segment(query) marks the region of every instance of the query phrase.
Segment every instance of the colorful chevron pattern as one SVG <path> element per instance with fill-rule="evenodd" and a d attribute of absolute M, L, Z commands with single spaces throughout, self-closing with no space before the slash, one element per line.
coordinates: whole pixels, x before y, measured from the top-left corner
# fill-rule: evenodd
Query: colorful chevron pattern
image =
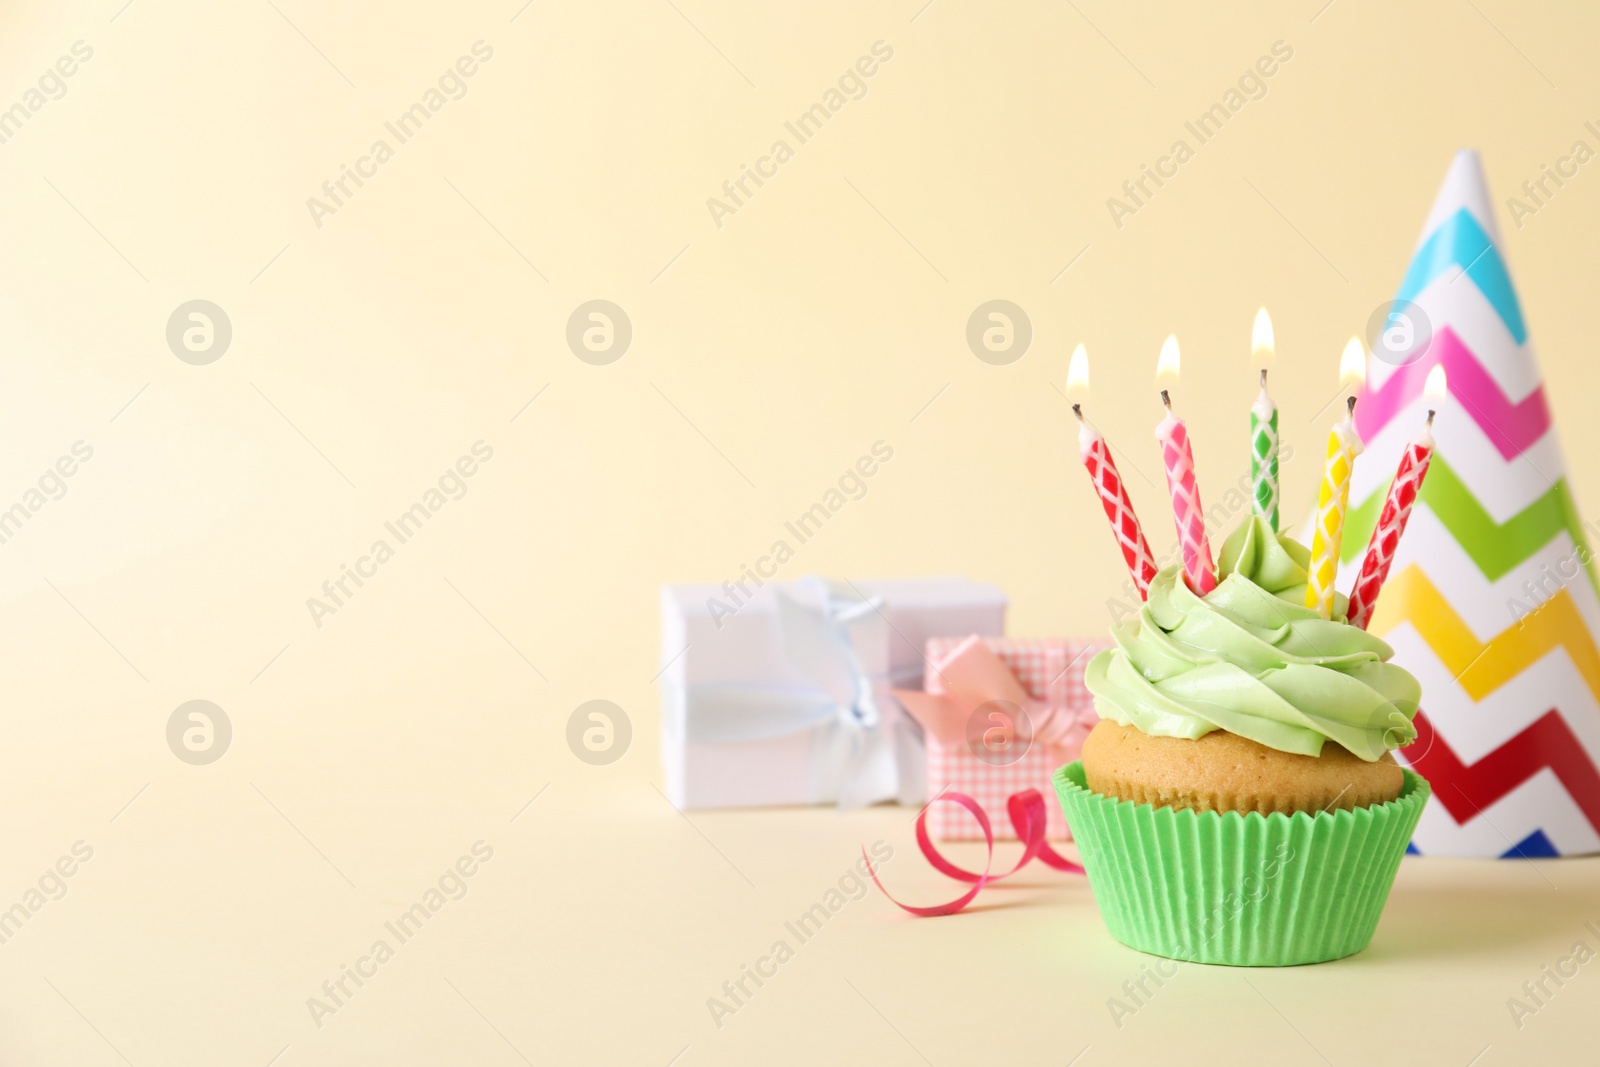
<path fill-rule="evenodd" d="M 1370 630 L 1382 636 L 1403 623 L 1410 623 L 1473 701 L 1480 701 L 1554 651 L 1566 652 L 1595 701 L 1600 701 L 1600 652 L 1568 589 L 1562 589 L 1533 612 L 1485 642 L 1478 638 L 1416 563 L 1401 573 L 1391 578 L 1378 605 Z"/>
<path fill-rule="evenodd" d="M 1450 393 L 1491 440 L 1505 460 L 1515 459 L 1550 430 L 1550 415 L 1541 386 L 1517 403 L 1510 400 L 1478 359 L 1448 326 L 1434 336 L 1428 348 L 1415 361 L 1400 368 L 1359 406 L 1356 415 L 1357 432 L 1366 440 L 1378 435 L 1420 392 L 1427 373 L 1436 365 L 1444 364 Z"/>
<path fill-rule="evenodd" d="M 1471 765 L 1464 761 L 1441 739 L 1424 712 L 1414 719 L 1418 733 L 1412 765 L 1427 778 L 1450 783 L 1449 787 L 1434 794 L 1456 822 L 1465 822 L 1510 795 L 1520 784 L 1542 771 L 1550 770 L 1577 803 L 1590 825 L 1600 829 L 1600 771 L 1583 754 L 1583 747 L 1558 710 L 1553 708 L 1491 753 Z"/>
<path fill-rule="evenodd" d="M 1448 220 L 1428 235 L 1414 256 L 1397 298 L 1414 302 L 1435 279 L 1454 271 L 1464 272 L 1498 311 L 1517 344 L 1524 344 L 1527 334 L 1520 307 L 1505 264 L 1485 223 L 1492 228 L 1492 208 L 1486 198 L 1483 204 L 1460 206 Z M 1463 152 L 1458 158 L 1469 156 L 1479 186 L 1487 191 L 1475 153 Z M 1486 217 L 1482 222 L 1474 215 L 1480 208 Z M 1449 177 L 1443 193 L 1450 193 Z"/>
<path fill-rule="evenodd" d="M 1584 544 L 1584 535 L 1566 479 L 1560 477 L 1535 501 L 1503 523 L 1497 523 L 1446 460 L 1436 453 L 1418 498 L 1419 505 L 1425 503 L 1488 579 L 1495 582 L 1564 532 L 1575 546 Z M 1348 535 L 1341 548 L 1343 559 L 1349 561 L 1365 551 L 1366 541 L 1382 507 L 1384 493 L 1374 493 L 1359 505 L 1350 508 L 1347 519 Z"/>
<path fill-rule="evenodd" d="M 1600 621 L 1600 593 L 1521 308 L 1501 251 L 1492 205 L 1476 153 L 1464 151 L 1453 162 L 1398 294 L 1424 311 L 1433 329 L 1425 348 L 1407 365 L 1392 368 L 1375 356 L 1357 407 L 1357 427 L 1368 446 L 1352 491 L 1341 555 L 1350 562 L 1364 551 L 1406 442 L 1424 423 L 1423 381 L 1433 365 L 1445 366 L 1449 391 L 1433 427 L 1438 448 L 1370 628 L 1396 645 L 1397 660 L 1427 679 L 1416 744 L 1398 753 L 1431 780 L 1438 802 L 1426 813 L 1413 842 L 1417 853 L 1497 857 L 1600 853 L 1600 648 L 1594 628 Z M 1341 588 L 1356 580 L 1356 567 L 1341 567 Z"/>

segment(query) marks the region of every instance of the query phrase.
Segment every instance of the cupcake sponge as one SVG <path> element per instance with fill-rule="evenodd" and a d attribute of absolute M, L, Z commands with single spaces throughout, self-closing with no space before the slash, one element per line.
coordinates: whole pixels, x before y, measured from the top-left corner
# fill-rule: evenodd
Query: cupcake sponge
<path fill-rule="evenodd" d="M 1333 741 L 1325 742 L 1320 757 L 1283 752 L 1219 729 L 1196 740 L 1148 735 L 1137 729 L 1105 718 L 1094 727 L 1083 745 L 1082 758 L 1087 786 L 1094 792 L 1134 802 L 1220 812 L 1311 812 L 1365 807 L 1397 798 L 1403 783 L 1402 771 L 1388 752 L 1375 762 L 1360 759 Z"/>

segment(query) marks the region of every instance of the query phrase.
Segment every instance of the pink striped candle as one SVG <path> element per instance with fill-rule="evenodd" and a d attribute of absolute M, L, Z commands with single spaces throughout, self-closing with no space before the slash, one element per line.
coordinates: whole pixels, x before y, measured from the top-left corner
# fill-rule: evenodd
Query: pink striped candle
<path fill-rule="evenodd" d="M 1164 465 L 1183 557 L 1186 578 L 1192 590 L 1203 597 L 1216 587 L 1215 567 L 1204 522 L 1204 513 L 1197 486 L 1192 453 L 1185 422 L 1171 414 L 1169 405 L 1169 414 L 1156 428 L 1156 436 L 1161 445 Z M 1163 402 L 1167 404 L 1167 392 L 1162 390 Z"/>
<path fill-rule="evenodd" d="M 1164 388 L 1159 392 L 1167 414 L 1155 431 L 1160 444 L 1188 585 L 1200 596 L 1208 595 L 1216 586 L 1216 570 L 1205 526 L 1205 517 L 1198 490 L 1193 457 L 1185 422 L 1172 414 L 1169 391 Z M 1169 336 L 1162 349 L 1157 369 L 1158 381 L 1166 374 L 1175 379 L 1178 373 L 1179 353 L 1175 336 Z"/>

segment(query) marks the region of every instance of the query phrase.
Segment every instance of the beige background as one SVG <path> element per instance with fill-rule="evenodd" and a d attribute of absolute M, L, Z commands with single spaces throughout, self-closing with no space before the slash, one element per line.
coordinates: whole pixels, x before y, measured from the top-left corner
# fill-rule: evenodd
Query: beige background
<path fill-rule="evenodd" d="M 1250 317 L 1264 303 L 1277 321 L 1284 438 L 1314 455 L 1343 342 L 1393 290 L 1451 153 L 1475 145 L 1501 198 L 1567 151 L 1600 113 L 1594 15 L 1483 0 L 1414 4 L 1108 4 L 573 2 L 423 4 L 12 0 L 0 14 L 0 107 L 11 107 L 80 39 L 94 55 L 0 150 L 6 229 L 0 276 L 0 510 L 18 501 L 80 439 L 94 454 L 1 548 L 9 759 L 0 780 L 0 908 L 10 906 L 80 839 L 94 854 L 0 949 L 0 1062 L 27 1063 L 1069 1063 L 1147 1062 L 1172 1049 L 1189 1061 L 1507 1063 L 1581 1054 L 1600 975 L 1586 969 L 1519 1030 L 1505 1002 L 1600 920 L 1600 862 L 1407 862 L 1373 948 L 1343 963 L 1276 973 L 1189 968 L 1119 1030 L 1105 1005 L 1147 960 L 1106 936 L 1085 885 L 1035 873 L 952 921 L 905 920 L 875 894 L 849 907 L 720 1030 L 704 1004 L 879 837 L 898 849 L 886 876 L 907 896 L 931 899 L 949 888 L 914 856 L 908 811 L 675 814 L 656 791 L 657 587 L 732 577 L 880 437 L 896 457 L 786 570 L 872 576 L 962 572 L 1008 589 L 1016 634 L 1101 632 L 1121 568 L 1078 469 L 1060 383 L 1074 342 L 1090 346 L 1099 423 L 1129 456 L 1131 490 L 1164 548 L 1150 375 L 1162 337 L 1176 330 L 1187 362 L 1181 397 L 1207 485 L 1244 473 Z M 1591 286 L 1600 186 L 1592 165 L 1519 229 L 1501 224 L 1584 502 L 1600 501 Z M 1256 99 L 1119 230 L 1104 203 L 1280 39 L 1295 52 Z M 479 839 L 495 850 L 468 887 L 319 1029 L 305 1005 Z M 319 629 L 305 603 L 481 439 L 495 452 L 454 500 Z M 495 51 L 454 100 L 319 229 L 305 205 L 479 39 Z M 720 229 L 705 203 L 881 39 L 893 60 Z M 563 741 L 568 714 L 592 697 L 618 701 L 634 724 L 633 748 L 609 768 L 580 764 Z M 1026 308 L 1035 340 L 1019 363 L 989 367 L 965 347 L 966 317 L 994 297 Z M 567 316 L 593 297 L 625 307 L 635 338 L 620 362 L 587 366 L 563 342 Z M 226 709 L 232 748 L 210 767 L 180 763 L 164 739 L 172 709 L 199 697 Z M 166 347 L 167 317 L 196 297 L 222 306 L 235 334 L 222 359 L 191 367 Z M 1301 459 L 1285 469 L 1287 511 L 1310 504 L 1316 472 Z"/>

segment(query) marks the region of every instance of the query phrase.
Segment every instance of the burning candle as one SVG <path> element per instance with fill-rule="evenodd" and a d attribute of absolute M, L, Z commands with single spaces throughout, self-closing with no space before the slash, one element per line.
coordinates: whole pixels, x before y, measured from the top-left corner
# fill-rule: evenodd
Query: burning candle
<path fill-rule="evenodd" d="M 1268 372 L 1274 359 L 1274 335 L 1271 321 L 1264 307 L 1257 312 L 1252 331 L 1252 363 L 1260 369 L 1260 392 L 1250 411 L 1251 467 L 1254 513 L 1265 518 L 1274 533 L 1279 529 L 1279 456 L 1278 411 L 1267 391 Z"/>
<path fill-rule="evenodd" d="M 1157 365 L 1157 381 L 1166 416 L 1156 429 L 1156 436 L 1160 445 L 1188 584 L 1196 594 L 1203 596 L 1210 593 L 1216 586 L 1215 567 L 1205 527 L 1205 519 L 1196 481 L 1193 457 L 1185 422 L 1172 414 L 1170 390 L 1176 387 L 1179 370 L 1179 349 L 1175 336 L 1169 335 L 1162 347 Z"/>
<path fill-rule="evenodd" d="M 1413 507 L 1422 487 L 1435 446 L 1431 430 L 1437 408 L 1446 394 L 1445 370 L 1442 364 L 1434 367 L 1427 376 L 1423 392 L 1428 408 L 1425 426 L 1406 446 L 1385 500 L 1378 522 L 1373 531 L 1349 602 L 1348 621 L 1353 625 L 1367 629 Z"/>
<path fill-rule="evenodd" d="M 1067 394 L 1079 423 L 1080 457 L 1088 472 L 1141 599 L 1146 598 L 1150 581 L 1157 572 L 1157 567 L 1123 482 L 1104 439 L 1086 420 L 1081 409 L 1082 402 L 1087 399 L 1089 380 L 1086 349 L 1080 343 L 1070 358 L 1067 380 Z"/>
<path fill-rule="evenodd" d="M 1321 485 L 1311 552 L 1305 605 L 1319 611 L 1323 618 L 1331 620 L 1334 601 L 1335 584 L 1352 470 L 1355 459 L 1364 448 L 1354 428 L 1352 416 L 1357 399 L 1352 395 L 1347 398 L 1347 416 L 1334 427 L 1329 437 L 1324 475 Z M 1360 385 L 1365 375 L 1365 353 L 1359 338 L 1351 338 L 1340 359 L 1340 388 L 1348 390 Z"/>

